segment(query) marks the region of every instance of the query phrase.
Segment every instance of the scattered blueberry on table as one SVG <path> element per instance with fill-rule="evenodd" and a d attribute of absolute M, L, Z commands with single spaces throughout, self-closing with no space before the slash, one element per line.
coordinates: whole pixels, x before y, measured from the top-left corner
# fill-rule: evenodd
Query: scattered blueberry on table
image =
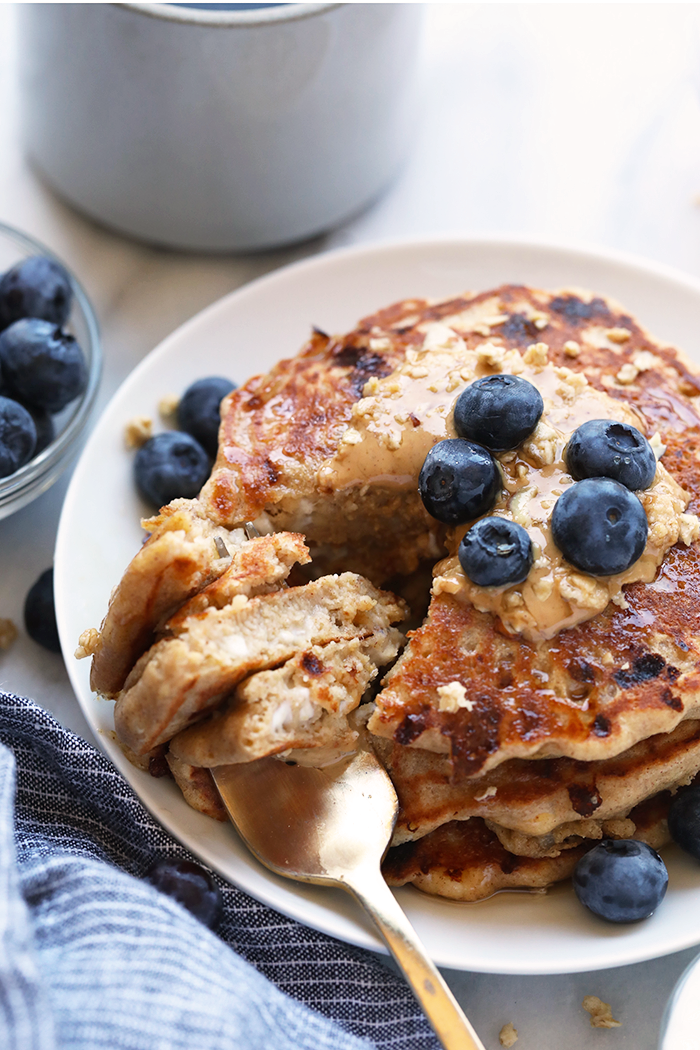
<path fill-rule="evenodd" d="M 644 490 L 652 484 L 656 471 L 656 458 L 649 442 L 641 432 L 631 425 L 607 419 L 588 420 L 575 430 L 566 447 L 565 456 L 568 471 L 577 481 L 585 478 L 604 477 L 611 478 L 633 491 Z"/>
<path fill-rule="evenodd" d="M 443 440 L 434 445 L 427 455 L 419 475 L 419 492 L 425 507 L 432 516 L 446 524 L 463 524 L 485 513 L 492 508 L 501 490 L 502 484 L 499 469 L 491 453 L 484 447 L 471 441 L 458 438 Z"/>
<path fill-rule="evenodd" d="M 176 498 L 195 498 L 209 476 L 212 462 L 203 448 L 191 435 L 181 431 L 165 431 L 154 436 L 139 448 L 134 461 L 134 475 L 137 487 L 142 496 L 155 507 L 159 508 Z"/>
<path fill-rule="evenodd" d="M 574 890 L 580 902 L 599 917 L 615 923 L 631 923 L 647 918 L 655 911 L 665 895 L 668 883 L 668 873 L 665 865 L 658 853 L 645 843 L 632 839 L 604 840 L 584 855 L 578 862 L 573 877 Z"/>
<path fill-rule="evenodd" d="M 199 865 L 194 862 L 182 859 L 158 858 L 150 866 L 144 879 L 161 892 L 171 897 L 193 914 L 198 920 L 211 929 L 215 929 L 220 921 L 223 907 L 222 895 L 217 885 L 209 873 Z"/>
<path fill-rule="evenodd" d="M 178 403 L 177 418 L 179 428 L 193 436 L 213 460 L 216 456 L 218 443 L 218 434 L 220 422 L 220 406 L 222 399 L 236 387 L 232 381 L 222 377 L 208 377 L 196 381 L 187 388 Z"/>
<path fill-rule="evenodd" d="M 474 524 L 463 537 L 458 550 L 459 562 L 466 576 L 474 583 L 481 586 L 501 586 L 521 583 L 527 578 L 533 561 L 532 545 L 526 529 L 516 523 L 497 516 L 490 516 L 481 519 Z"/>
<path fill-rule="evenodd" d="M 617 481 L 602 476 L 573 483 L 558 499 L 552 513 L 552 536 L 565 558 L 580 570 L 595 576 L 608 576 L 624 572 L 641 556 L 647 540 L 648 524 L 646 513 L 638 497 Z"/>
<path fill-rule="evenodd" d="M 54 600 L 53 568 L 49 568 L 42 573 L 29 591 L 25 600 L 24 613 L 25 628 L 30 637 L 41 646 L 52 652 L 57 653 L 61 651 L 56 620 Z"/>
<path fill-rule="evenodd" d="M 544 409 L 544 402 L 541 394 L 535 386 L 526 380 L 510 374 L 496 374 L 478 380 L 470 384 L 458 397 L 454 409 L 454 426 L 460 437 L 476 442 L 492 451 L 500 452 L 514 449 L 526 439 L 535 429 Z"/>

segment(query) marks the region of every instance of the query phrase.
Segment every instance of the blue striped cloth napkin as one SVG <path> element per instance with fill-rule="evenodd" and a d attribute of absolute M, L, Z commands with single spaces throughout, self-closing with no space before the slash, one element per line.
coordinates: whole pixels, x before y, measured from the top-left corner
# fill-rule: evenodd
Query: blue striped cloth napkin
<path fill-rule="evenodd" d="M 151 817 L 115 768 L 87 742 L 68 731 L 32 701 L 0 691 L 0 1046 L 5 1050 L 353 1050 L 435 1050 L 437 1042 L 408 988 L 368 952 L 347 946 L 277 914 L 219 879 L 226 909 L 217 937 L 177 904 L 139 879 L 157 856 L 190 857 Z"/>

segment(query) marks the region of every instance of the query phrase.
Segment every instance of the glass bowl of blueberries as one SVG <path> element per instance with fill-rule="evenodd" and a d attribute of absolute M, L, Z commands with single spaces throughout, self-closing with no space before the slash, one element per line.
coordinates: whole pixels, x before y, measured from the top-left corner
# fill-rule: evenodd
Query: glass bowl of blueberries
<path fill-rule="evenodd" d="M 67 268 L 48 249 L 13 228 L 0 223 L 0 518 L 8 516 L 47 490 L 64 470 L 76 452 L 91 413 L 100 380 L 102 360 L 97 322 L 86 294 Z"/>

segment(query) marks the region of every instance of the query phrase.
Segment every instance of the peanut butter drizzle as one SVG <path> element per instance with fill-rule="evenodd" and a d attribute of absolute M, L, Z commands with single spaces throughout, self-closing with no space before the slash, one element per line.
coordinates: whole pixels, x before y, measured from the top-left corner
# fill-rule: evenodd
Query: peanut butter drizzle
<path fill-rule="evenodd" d="M 450 556 L 435 566 L 433 594 L 448 593 L 500 618 L 505 629 L 534 642 L 554 637 L 559 631 L 597 615 L 612 601 L 625 608 L 622 586 L 635 581 L 652 582 L 667 550 L 680 539 L 686 543 L 700 534 L 697 518 L 683 514 L 690 498 L 659 463 L 652 487 L 639 495 L 649 518 L 649 536 L 643 555 L 624 573 L 609 577 L 592 577 L 577 570 L 562 557 L 551 536 L 550 520 L 554 503 L 573 480 L 567 472 L 563 452 L 572 432 L 589 419 L 613 419 L 645 430 L 641 416 L 628 404 L 590 386 L 584 374 L 548 364 L 546 344 L 533 344 L 523 355 L 489 340 L 471 350 L 454 330 L 441 323 L 427 324 L 423 349 L 407 351 L 406 361 L 384 379 L 369 379 L 336 454 L 319 468 L 318 481 L 321 491 L 338 491 L 367 484 L 416 492 L 418 475 L 429 449 L 439 441 L 456 436 L 452 419 L 454 402 L 464 388 L 473 380 L 495 373 L 517 374 L 534 384 L 544 397 L 544 411 L 536 430 L 515 452 L 497 454 L 503 477 L 503 494 L 491 513 L 517 522 L 527 529 L 533 544 L 534 562 L 527 579 L 520 585 L 492 588 L 476 586 L 462 573 L 456 553 L 461 539 L 473 522 L 449 531 L 447 543 Z"/>

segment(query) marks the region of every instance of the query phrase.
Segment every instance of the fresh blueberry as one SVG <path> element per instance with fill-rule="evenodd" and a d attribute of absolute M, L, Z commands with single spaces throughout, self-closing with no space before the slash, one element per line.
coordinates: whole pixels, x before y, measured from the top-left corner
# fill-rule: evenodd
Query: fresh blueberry
<path fill-rule="evenodd" d="M 488 450 L 472 442 L 460 439 L 446 439 L 434 445 L 427 455 L 419 476 L 419 491 L 424 504 L 429 513 L 438 520 L 447 524 L 462 524 L 482 515 L 492 508 L 501 489 L 501 478 L 498 466 Z"/>
<path fill-rule="evenodd" d="M 223 905 L 221 892 L 210 874 L 195 862 L 179 859 L 159 858 L 152 863 L 145 876 L 145 880 L 161 892 L 174 899 L 210 929 L 215 929 L 220 921 Z"/>
<path fill-rule="evenodd" d="M 144 444 L 137 452 L 134 463 L 134 472 L 137 487 L 144 498 L 158 508 L 177 498 L 195 498 L 209 476 L 211 464 L 209 458 L 203 448 L 191 435 L 178 431 L 167 431 L 156 435 Z"/>
<path fill-rule="evenodd" d="M 588 478 L 573 484 L 565 490 L 554 506 L 551 522 L 553 539 L 567 560 L 580 570 L 595 576 L 607 576 L 624 572 L 639 558 L 645 546 L 648 532 L 648 522 L 644 508 L 638 498 L 620 483 L 607 478 Z"/>
<path fill-rule="evenodd" d="M 0 396 L 0 477 L 5 477 L 12 474 L 27 462 L 35 452 L 37 441 L 37 433 L 35 424 L 29 412 L 17 402 L 7 397 Z"/>
<path fill-rule="evenodd" d="M 535 386 L 520 377 L 507 374 L 498 374 L 480 379 L 469 385 L 459 396 L 454 406 L 454 425 L 459 436 L 476 442 L 493 451 L 504 451 L 514 449 L 533 432 L 542 414 L 544 405 L 542 396 Z"/>
<path fill-rule="evenodd" d="M 63 325 L 69 316 L 73 295 L 70 277 L 63 267 L 53 260 L 42 256 L 35 256 L 18 263 L 5 273 L 0 281 L 0 327 L 5 327 L 22 318 L 40 318 L 59 326 Z"/>
<path fill-rule="evenodd" d="M 33 318 L 27 318 L 15 322 L 0 334 L 0 358 L 5 383 L 9 391 L 21 401 L 57 413 L 85 390 L 87 382 L 87 370 L 82 351 L 74 337 L 47 321 Z"/>
<path fill-rule="evenodd" d="M 628 424 L 611 420 L 598 419 L 587 421 L 576 429 L 565 448 L 565 457 L 568 471 L 577 480 L 595 477 L 607 477 L 619 482 L 632 491 L 646 489 L 652 484 L 656 471 L 656 460 L 652 447 L 639 430 Z"/>
<path fill-rule="evenodd" d="M 61 651 L 56 621 L 54 598 L 53 569 L 49 568 L 43 572 L 35 583 L 30 589 L 25 600 L 24 613 L 25 628 L 30 637 L 41 646 L 56 654 Z"/>
<path fill-rule="evenodd" d="M 670 805 L 668 815 L 668 826 L 671 837 L 680 847 L 695 858 L 700 860 L 700 783 L 676 795 Z"/>
<path fill-rule="evenodd" d="M 611 922 L 630 923 L 649 917 L 656 909 L 665 895 L 668 882 L 668 873 L 663 861 L 656 851 L 641 841 L 628 839 L 624 840 L 604 840 L 583 856 L 578 862 L 573 877 L 573 884 L 578 899 L 596 915 Z"/>
<path fill-rule="evenodd" d="M 194 382 L 185 392 L 179 402 L 177 413 L 178 425 L 180 429 L 189 433 L 199 442 L 211 458 L 215 458 L 217 453 L 220 418 L 220 405 L 222 398 L 236 388 L 234 383 L 222 377 L 208 377 Z"/>
<path fill-rule="evenodd" d="M 34 456 L 36 456 L 52 443 L 55 438 L 56 434 L 55 422 L 51 414 L 45 409 L 34 406 L 25 406 L 32 417 L 36 428 L 37 438 L 36 446 L 34 450 Z"/>
<path fill-rule="evenodd" d="M 470 580 L 480 586 L 501 586 L 519 583 L 526 579 L 533 561 L 532 545 L 526 530 L 519 524 L 497 516 L 488 516 L 477 521 L 464 536 L 459 546 L 458 555 L 461 567 Z"/>

